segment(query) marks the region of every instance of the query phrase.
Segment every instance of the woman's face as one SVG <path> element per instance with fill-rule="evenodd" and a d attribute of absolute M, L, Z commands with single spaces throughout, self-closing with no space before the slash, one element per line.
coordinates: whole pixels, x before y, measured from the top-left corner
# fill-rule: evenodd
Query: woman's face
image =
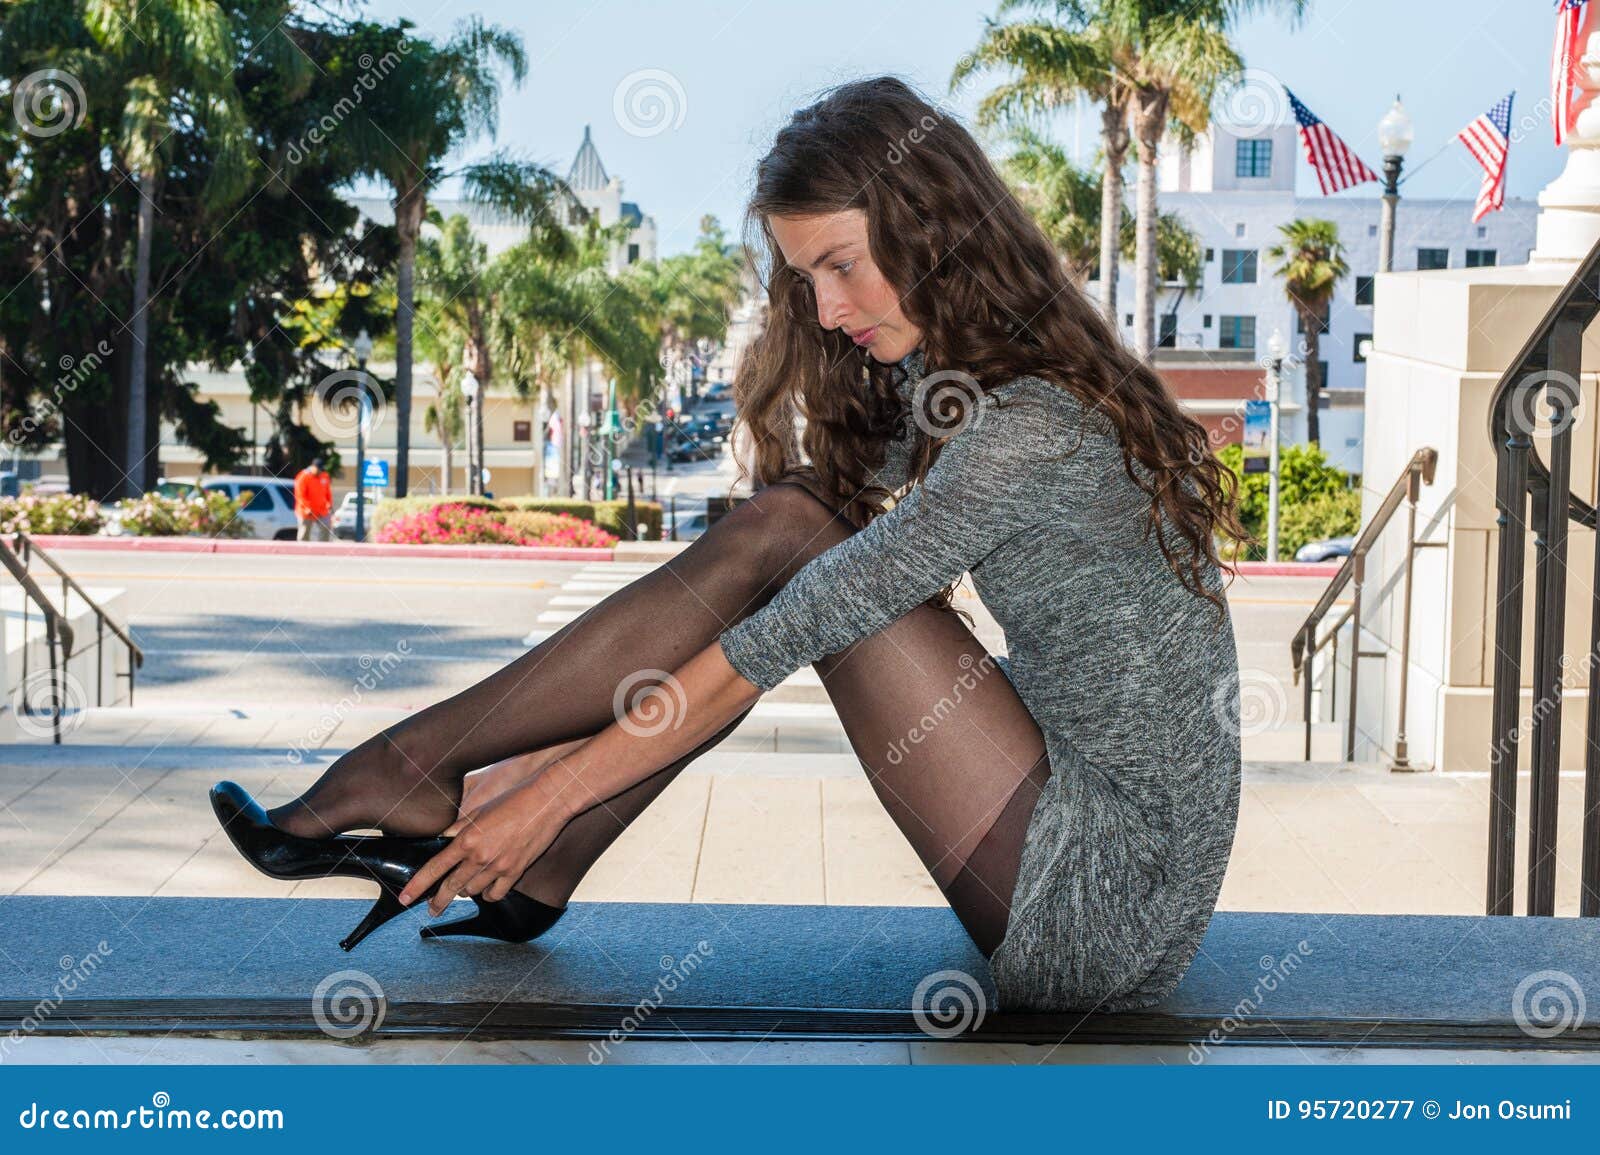
<path fill-rule="evenodd" d="M 828 214 L 800 216 L 771 215 L 768 221 L 787 265 L 797 274 L 812 283 L 821 327 L 842 330 L 879 362 L 897 362 L 921 344 L 922 332 L 902 313 L 898 295 L 873 262 L 868 247 L 866 213 L 858 208 Z"/>

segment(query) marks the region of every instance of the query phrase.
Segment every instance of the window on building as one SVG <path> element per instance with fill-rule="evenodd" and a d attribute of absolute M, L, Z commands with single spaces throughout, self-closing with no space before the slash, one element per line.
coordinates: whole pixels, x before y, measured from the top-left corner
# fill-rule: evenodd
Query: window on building
<path fill-rule="evenodd" d="M 1487 227 L 1482 225 L 1476 226 L 1476 237 L 1480 239 L 1486 238 L 1487 234 Z"/>
<path fill-rule="evenodd" d="M 639 260 L 640 252 L 640 246 L 636 243 L 629 243 L 627 247 L 627 263 L 631 265 Z"/>
<path fill-rule="evenodd" d="M 1230 250 L 1224 249 L 1222 255 L 1222 282 L 1228 284 L 1255 284 L 1257 279 L 1257 250 Z"/>
<path fill-rule="evenodd" d="M 1370 341 L 1372 337 L 1372 333 L 1355 333 L 1353 340 L 1353 360 L 1356 362 L 1364 362 L 1366 358 L 1363 352 L 1363 347 L 1366 342 Z"/>
<path fill-rule="evenodd" d="M 1219 338 L 1218 347 L 1224 349 L 1255 349 L 1255 339 L 1256 318 L 1252 316 L 1223 315 L 1219 319 Z"/>
<path fill-rule="evenodd" d="M 1376 237 L 1378 234 L 1378 226 L 1369 224 L 1367 232 L 1368 237 Z"/>
<path fill-rule="evenodd" d="M 1177 323 L 1177 314 L 1171 312 L 1159 314 L 1159 329 L 1158 346 L 1164 348 L 1172 348 L 1176 346 Z"/>
<path fill-rule="evenodd" d="M 1271 177 L 1272 148 L 1272 139 L 1241 139 L 1236 142 L 1236 177 L 1251 179 Z"/>
<path fill-rule="evenodd" d="M 1236 238 L 1243 238 L 1246 233 L 1246 226 L 1243 222 L 1235 224 L 1235 234 Z"/>
<path fill-rule="evenodd" d="M 528 420 L 513 420 L 513 441 L 518 442 L 532 442 L 532 422 Z"/>
<path fill-rule="evenodd" d="M 1449 267 L 1449 250 L 1445 248 L 1418 248 L 1417 253 L 1417 267 L 1418 271 L 1445 269 Z"/>
<path fill-rule="evenodd" d="M 1124 314 L 1124 325 L 1130 328 L 1133 324 L 1133 314 Z"/>
<path fill-rule="evenodd" d="M 1469 268 L 1478 267 L 1488 267 L 1496 265 L 1497 252 L 1493 249 L 1467 249 L 1465 253 L 1465 266 Z"/>
<path fill-rule="evenodd" d="M 1358 275 L 1355 279 L 1355 299 L 1354 303 L 1358 306 L 1370 306 L 1374 304 L 1375 277 Z"/>
<path fill-rule="evenodd" d="M 1329 333 L 1330 315 L 1330 302 L 1324 302 L 1318 313 L 1318 334 L 1325 334 Z M 1295 311 L 1296 319 L 1296 333 L 1305 333 L 1304 315 L 1298 307 Z"/>
<path fill-rule="evenodd" d="M 1208 329 L 1212 328 L 1213 318 L 1211 314 L 1204 314 L 1202 320 L 1202 325 L 1203 329 Z"/>
<path fill-rule="evenodd" d="M 1214 249 L 1210 248 L 1205 248 L 1205 262 L 1209 263 L 1215 259 Z"/>
<path fill-rule="evenodd" d="M 569 226 L 577 226 L 583 223 L 584 212 L 581 206 L 576 204 L 569 204 L 567 216 L 568 218 L 567 222 Z"/>

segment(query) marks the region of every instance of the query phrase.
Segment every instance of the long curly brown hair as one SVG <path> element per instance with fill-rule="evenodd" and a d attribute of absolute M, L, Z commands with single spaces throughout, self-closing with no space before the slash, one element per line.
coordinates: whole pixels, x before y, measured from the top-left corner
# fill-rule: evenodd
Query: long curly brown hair
<path fill-rule="evenodd" d="M 1151 496 L 1149 525 L 1165 558 L 1186 587 L 1226 611 L 1224 599 L 1204 582 L 1209 565 L 1221 567 L 1215 535 L 1249 538 L 1236 513 L 1238 478 L 1216 458 L 1203 425 L 1186 414 L 1157 373 L 1132 353 L 1070 279 L 1058 254 L 964 126 L 897 78 L 879 77 L 842 84 L 792 116 L 760 163 L 743 228 L 768 294 L 766 326 L 741 359 L 733 388 L 744 440 L 739 472 L 758 486 L 801 476 L 858 529 L 883 511 L 888 492 L 868 485 L 903 414 L 895 386 L 905 377 L 898 365 L 877 362 L 840 330 L 822 328 L 810 282 L 786 264 L 767 218 L 865 210 L 870 255 L 898 296 L 903 314 L 922 331 L 926 371 L 958 367 L 985 391 L 1027 374 L 1070 390 L 1115 426 L 1129 477 Z M 912 482 L 924 477 L 941 444 L 922 437 L 910 468 Z M 953 586 L 929 600 L 948 610 Z"/>

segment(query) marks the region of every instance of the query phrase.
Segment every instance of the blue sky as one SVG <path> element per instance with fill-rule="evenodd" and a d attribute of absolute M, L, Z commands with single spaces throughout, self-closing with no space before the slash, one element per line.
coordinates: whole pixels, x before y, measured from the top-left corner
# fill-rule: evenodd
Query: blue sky
<path fill-rule="evenodd" d="M 624 195 L 656 218 L 665 255 L 690 246 L 702 214 L 713 213 L 736 233 L 755 162 L 788 115 L 833 83 L 866 75 L 894 73 L 935 99 L 946 96 L 951 67 L 976 41 L 991 6 L 953 0 L 814 0 L 799 5 L 771 0 L 580 1 L 576 4 L 502 0 L 373 0 L 365 8 L 371 19 L 409 18 L 429 35 L 447 35 L 453 23 L 470 12 L 521 32 L 531 62 L 527 82 L 504 97 L 498 142 L 565 174 L 588 123 L 609 173 L 623 177 Z M 1550 0 L 1458 0 L 1454 5 L 1403 0 L 1311 0 L 1309 18 L 1296 30 L 1278 16 L 1254 16 L 1237 35 L 1247 65 L 1281 79 L 1377 170 L 1376 125 L 1398 91 L 1415 120 L 1417 136 L 1407 163 L 1422 166 L 1402 190 L 1407 195 L 1472 197 L 1481 174 L 1462 146 L 1449 143 L 1459 128 L 1516 88 L 1508 196 L 1533 198 L 1563 165 L 1544 110 L 1553 15 Z M 663 93 L 670 113 L 658 122 L 648 110 L 617 113 L 618 88 L 630 77 L 636 90 Z M 1058 138 L 1092 156 L 1095 117 L 1086 115 L 1079 135 L 1071 115 L 1056 124 Z M 948 102 L 958 115 L 967 116 L 992 80 L 981 76 Z M 1316 194 L 1315 178 L 1300 159 L 1298 185 L 1303 196 Z M 1343 195 L 1373 195 L 1370 185 Z M 480 145 L 458 160 L 489 151 Z"/>

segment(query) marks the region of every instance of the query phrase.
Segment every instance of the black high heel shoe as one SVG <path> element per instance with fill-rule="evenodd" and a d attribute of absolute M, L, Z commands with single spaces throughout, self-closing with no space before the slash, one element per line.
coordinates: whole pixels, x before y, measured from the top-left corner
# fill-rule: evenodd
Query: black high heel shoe
<path fill-rule="evenodd" d="M 219 821 L 241 855 L 269 877 L 288 880 L 337 876 L 367 878 L 378 883 L 381 894 L 366 916 L 339 945 L 348 952 L 382 924 L 409 909 L 399 903 L 398 894 L 422 867 L 453 840 L 438 836 L 334 836 L 316 839 L 293 835 L 275 826 L 260 805 L 243 788 L 228 780 L 213 785 L 209 796 Z M 478 914 L 420 928 L 421 938 L 473 935 L 522 944 L 545 932 L 567 909 L 553 907 L 513 890 L 504 899 L 492 902 L 472 895 Z M 435 895 L 437 882 L 413 907 Z"/>
<path fill-rule="evenodd" d="M 293 835 L 272 824 L 264 809 L 240 785 L 224 780 L 211 787 L 210 798 L 218 819 L 235 847 L 255 868 L 276 879 L 293 880 L 338 876 L 366 878 L 379 884 L 380 895 L 360 924 L 338 944 L 348 953 L 374 930 L 407 909 L 397 897 L 418 870 L 452 842 L 450 838 L 379 835 L 312 838 Z M 417 901 L 425 901 L 436 892 L 438 883 Z"/>
<path fill-rule="evenodd" d="M 470 896 L 477 907 L 477 913 L 447 922 L 424 926 L 419 930 L 420 937 L 429 938 L 463 935 L 486 937 L 508 942 L 525 943 L 547 931 L 566 911 L 566 907 L 554 907 L 512 889 L 499 901 L 487 901 L 476 895 Z"/>

